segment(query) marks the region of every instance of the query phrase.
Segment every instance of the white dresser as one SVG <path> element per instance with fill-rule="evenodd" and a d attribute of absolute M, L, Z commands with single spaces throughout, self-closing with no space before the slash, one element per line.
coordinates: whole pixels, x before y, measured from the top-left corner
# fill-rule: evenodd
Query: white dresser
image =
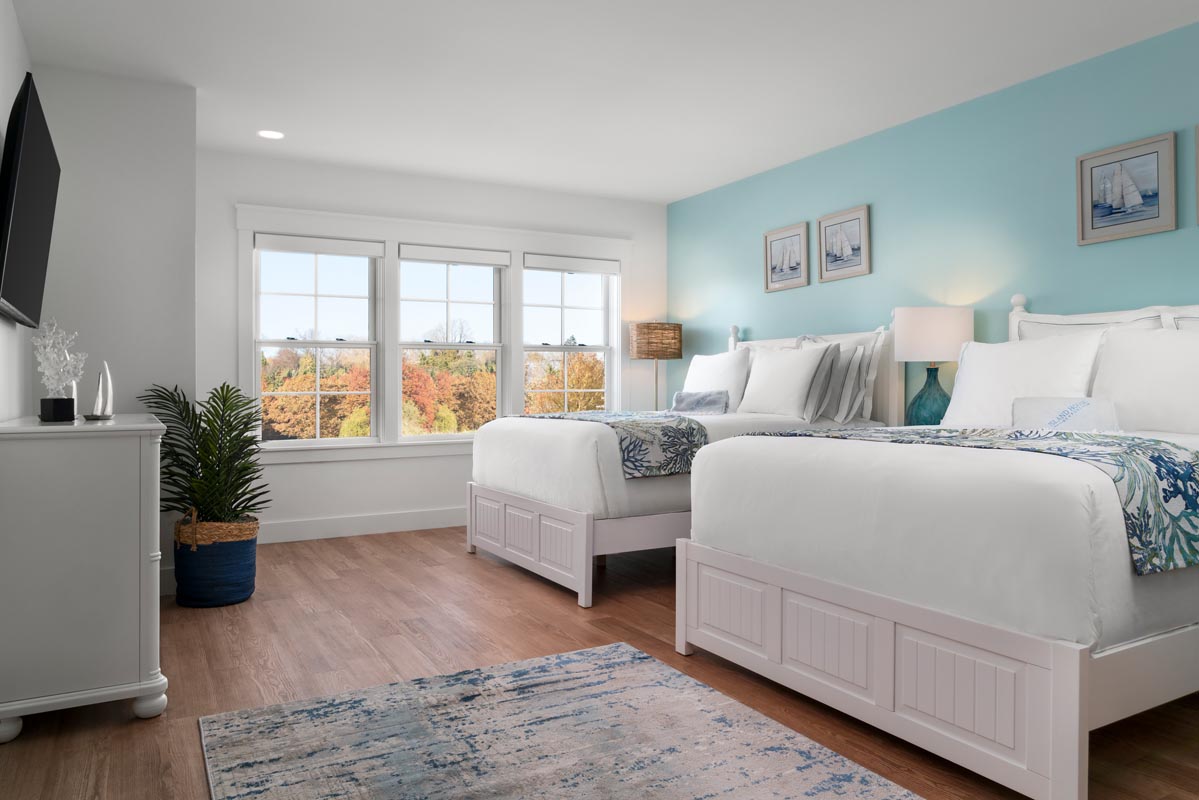
<path fill-rule="evenodd" d="M 0 744 L 19 735 L 22 715 L 132 697 L 134 714 L 147 719 L 165 710 L 167 681 L 159 669 L 159 441 L 166 428 L 151 415 L 117 415 L 112 421 L 41 424 L 34 416 L 0 423 Z"/>

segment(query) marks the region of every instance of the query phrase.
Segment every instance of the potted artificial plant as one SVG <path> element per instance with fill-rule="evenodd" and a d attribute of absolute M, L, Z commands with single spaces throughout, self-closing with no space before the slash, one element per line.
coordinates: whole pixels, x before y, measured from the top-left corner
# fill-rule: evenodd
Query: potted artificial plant
<path fill-rule="evenodd" d="M 224 383 L 194 405 L 182 390 L 153 385 L 139 400 L 167 426 L 161 447 L 162 511 L 178 511 L 185 516 L 175 524 L 174 549 L 177 604 L 192 607 L 212 607 L 243 602 L 254 593 L 258 520 L 255 515 L 268 505 L 266 484 L 261 480 L 262 467 L 258 464 L 260 412 L 257 402 L 236 388 Z"/>

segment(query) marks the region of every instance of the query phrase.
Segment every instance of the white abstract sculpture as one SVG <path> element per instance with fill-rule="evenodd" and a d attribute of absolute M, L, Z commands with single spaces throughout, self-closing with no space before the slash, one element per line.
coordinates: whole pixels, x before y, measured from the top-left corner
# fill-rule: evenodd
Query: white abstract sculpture
<path fill-rule="evenodd" d="M 113 388 L 111 375 L 107 361 L 102 361 L 103 367 L 98 376 L 97 394 L 94 402 L 92 414 L 84 416 L 90 420 L 102 420 L 111 419 L 113 415 Z"/>
<path fill-rule="evenodd" d="M 86 353 L 70 353 L 69 349 L 75 341 L 76 333 L 68 333 L 58 327 L 56 321 L 52 319 L 43 324 L 32 338 L 41 378 L 49 397 L 67 397 L 68 386 L 82 377 Z"/>

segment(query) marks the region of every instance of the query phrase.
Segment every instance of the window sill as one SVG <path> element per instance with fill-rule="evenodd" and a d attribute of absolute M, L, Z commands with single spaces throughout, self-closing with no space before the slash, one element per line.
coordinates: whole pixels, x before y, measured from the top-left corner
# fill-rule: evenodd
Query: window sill
<path fill-rule="evenodd" d="M 295 445 L 280 447 L 263 446 L 260 450 L 260 463 L 265 466 L 304 463 L 321 463 L 351 461 L 472 455 L 473 436 L 458 437 L 433 439 L 429 441 L 373 442 L 345 444 Z"/>

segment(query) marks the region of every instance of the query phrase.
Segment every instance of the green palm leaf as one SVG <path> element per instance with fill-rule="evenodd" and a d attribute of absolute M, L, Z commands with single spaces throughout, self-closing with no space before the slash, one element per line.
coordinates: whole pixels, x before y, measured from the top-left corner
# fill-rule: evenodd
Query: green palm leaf
<path fill-rule="evenodd" d="M 257 432 L 262 421 L 257 402 L 235 387 L 223 384 L 210 392 L 208 399 L 192 404 L 178 385 L 171 390 L 154 384 L 139 400 L 168 427 L 161 446 L 162 510 L 188 513 L 195 508 L 199 521 L 234 522 L 259 513 L 269 505 L 269 490 L 262 478 L 262 466 L 258 463 L 259 443 Z"/>

